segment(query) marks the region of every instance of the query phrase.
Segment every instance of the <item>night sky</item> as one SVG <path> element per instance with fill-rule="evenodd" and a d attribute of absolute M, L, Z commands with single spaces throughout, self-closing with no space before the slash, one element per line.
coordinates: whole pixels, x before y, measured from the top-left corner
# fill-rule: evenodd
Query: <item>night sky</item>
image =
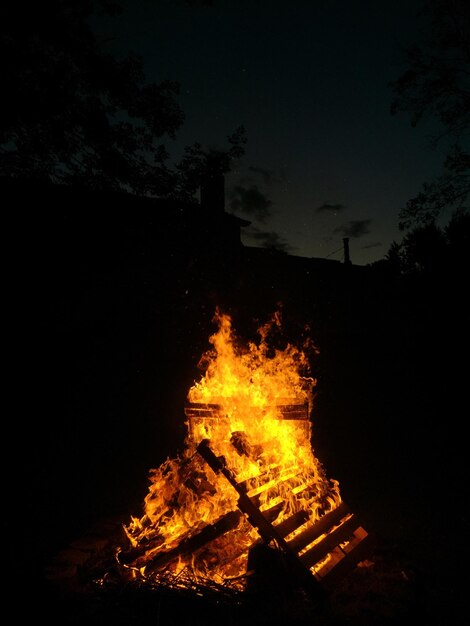
<path fill-rule="evenodd" d="M 175 140 L 166 143 L 172 158 L 179 158 L 184 146 L 197 141 L 208 147 L 227 148 L 226 137 L 243 124 L 248 138 L 245 155 L 226 179 L 226 210 L 251 221 L 251 226 L 244 230 L 243 240 L 246 245 L 273 245 L 294 255 L 342 260 L 342 237 L 350 237 L 351 260 L 360 266 L 383 258 L 393 240 L 400 241 L 403 235 L 398 229 L 398 212 L 421 188 L 422 184 L 439 173 L 446 146 L 433 147 L 434 127 L 426 121 L 413 129 L 406 114 L 392 116 L 389 109 L 394 95 L 389 83 L 398 78 L 406 68 L 404 48 L 422 37 L 418 0 L 369 1 L 345 0 L 302 1 L 216 0 L 212 6 L 187 6 L 182 1 L 122 0 L 122 15 L 96 19 L 93 23 L 105 49 L 117 55 L 131 51 L 143 57 L 148 80 L 159 81 L 167 78 L 180 82 L 180 102 L 186 119 Z"/>

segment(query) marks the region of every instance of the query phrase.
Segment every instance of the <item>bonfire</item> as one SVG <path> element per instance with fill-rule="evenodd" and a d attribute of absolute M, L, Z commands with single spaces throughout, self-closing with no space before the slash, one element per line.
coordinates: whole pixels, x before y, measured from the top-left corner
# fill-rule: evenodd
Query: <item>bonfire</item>
<path fill-rule="evenodd" d="M 189 389 L 185 411 L 187 432 L 182 453 L 149 471 L 149 487 L 140 516 L 132 516 L 124 529 L 129 546 L 120 547 L 117 558 L 125 576 L 153 584 L 176 584 L 197 589 L 207 586 L 245 591 L 261 561 L 256 556 L 263 550 L 278 555 L 289 577 L 304 588 L 315 589 L 320 581 L 326 581 L 341 562 L 339 571 L 358 562 L 361 552 L 358 548 L 367 534 L 341 499 L 338 481 L 329 478 L 313 451 L 311 417 L 316 380 L 311 374 L 308 355 L 312 342 L 298 348 L 290 343 L 281 348 L 269 346 L 269 338 L 282 322 L 278 313 L 258 330 L 259 342 L 241 342 L 234 332 L 231 317 L 217 310 L 214 319 L 218 329 L 210 338 L 211 347 L 201 358 L 202 377 Z"/>

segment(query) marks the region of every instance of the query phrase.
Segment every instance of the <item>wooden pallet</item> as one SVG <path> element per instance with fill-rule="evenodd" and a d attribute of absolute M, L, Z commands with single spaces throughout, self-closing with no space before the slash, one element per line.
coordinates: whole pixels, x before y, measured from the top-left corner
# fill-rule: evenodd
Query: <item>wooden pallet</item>
<path fill-rule="evenodd" d="M 222 458 L 217 457 L 210 447 L 210 441 L 205 439 L 197 447 L 198 452 L 215 473 L 223 474 L 238 494 L 238 508 L 244 514 L 266 544 L 272 544 L 280 551 L 300 585 L 312 596 L 317 597 L 322 594 L 320 590 L 327 591 L 333 588 L 337 581 L 346 575 L 361 561 L 365 559 L 371 550 L 372 538 L 362 525 L 357 517 L 344 502 L 315 521 L 310 522 L 308 511 L 300 510 L 289 518 L 276 525 L 270 520 L 272 509 L 260 510 L 257 494 L 249 496 L 243 483 L 238 483 Z"/>
<path fill-rule="evenodd" d="M 303 483 L 297 468 L 279 467 L 270 469 L 265 476 L 238 482 L 222 457 L 217 457 L 211 448 L 209 439 L 204 439 L 197 447 L 197 452 L 206 464 L 217 474 L 223 475 L 238 495 L 237 510 L 228 511 L 212 524 L 208 524 L 170 550 L 161 552 L 157 547 L 161 542 L 158 536 L 155 540 L 155 554 L 149 558 L 153 551 L 152 540 L 144 546 L 121 552 L 118 558 L 122 565 L 138 568 L 145 564 L 146 574 L 163 572 L 171 563 L 210 547 L 212 542 L 235 531 L 243 518 L 256 529 L 260 537 L 259 544 L 255 542 L 250 549 L 256 549 L 260 544 L 274 549 L 283 561 L 284 573 L 296 586 L 303 588 L 308 595 L 315 600 L 322 598 L 337 582 L 370 554 L 371 546 L 371 537 L 357 517 L 344 502 L 315 520 L 312 516 L 312 508 L 298 510 L 288 518 L 279 523 L 277 517 L 286 504 L 278 495 L 280 486 L 292 496 L 301 498 L 306 490 L 315 490 L 315 485 Z M 241 545 L 238 553 L 235 546 L 229 559 L 239 558 L 246 549 L 246 545 Z"/>

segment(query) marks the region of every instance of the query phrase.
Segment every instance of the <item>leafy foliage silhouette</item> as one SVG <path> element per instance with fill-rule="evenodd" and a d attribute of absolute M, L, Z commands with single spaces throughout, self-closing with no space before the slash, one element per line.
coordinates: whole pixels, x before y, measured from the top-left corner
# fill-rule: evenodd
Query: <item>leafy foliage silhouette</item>
<path fill-rule="evenodd" d="M 464 0 L 425 0 L 420 16 L 426 29 L 426 37 L 422 44 L 410 46 L 406 51 L 408 69 L 390 85 L 396 94 L 391 106 L 392 114 L 404 112 L 409 114 L 412 126 L 417 126 L 426 116 L 439 123 L 440 132 L 435 138 L 436 143 L 445 138 L 452 143 L 444 163 L 442 174 L 435 179 L 424 184 L 421 191 L 400 210 L 399 229 L 404 230 L 417 225 L 432 222 L 447 211 L 468 211 L 468 201 L 470 193 L 470 155 L 468 147 L 470 124 L 470 4 Z"/>
<path fill-rule="evenodd" d="M 458 270 L 468 269 L 469 259 L 468 251 L 470 247 L 470 213 L 456 213 L 445 227 L 440 227 L 434 222 L 430 222 L 416 226 L 407 233 L 400 244 L 393 242 L 385 259 L 389 267 L 397 274 L 420 276 L 425 275 L 431 276 L 443 272 L 458 273 Z"/>
<path fill-rule="evenodd" d="M 45 3 L 31 3 L 20 0 L 3 9 L 4 18 L 1 25 L 2 71 L 4 82 L 0 128 L 0 175 L 49 180 L 56 183 L 79 184 L 96 189 L 123 190 L 142 195 L 191 199 L 199 186 L 201 177 L 208 170 L 229 171 L 233 160 L 242 157 L 246 140 L 244 128 L 240 127 L 229 137 L 227 150 L 206 150 L 199 142 L 187 147 L 179 163 L 171 164 L 167 143 L 175 138 L 178 130 L 184 122 L 184 114 L 178 103 L 179 84 L 175 81 L 147 82 L 142 59 L 132 54 L 118 59 L 105 51 L 90 27 L 90 17 L 97 12 L 110 17 L 121 11 L 119 4 L 109 0 L 55 0 Z"/>

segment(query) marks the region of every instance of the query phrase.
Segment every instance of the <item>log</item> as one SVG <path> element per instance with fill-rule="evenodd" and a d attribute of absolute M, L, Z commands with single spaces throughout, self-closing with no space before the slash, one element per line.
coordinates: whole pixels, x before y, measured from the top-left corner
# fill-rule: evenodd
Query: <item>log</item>
<path fill-rule="evenodd" d="M 155 556 L 146 557 L 145 553 L 133 558 L 135 553 L 119 555 L 119 561 L 123 564 L 137 567 L 146 564 L 146 568 L 148 572 L 154 571 L 164 567 L 174 559 L 184 555 L 195 551 L 215 539 L 236 527 L 240 521 L 241 515 L 240 511 L 231 511 L 222 517 L 215 523 L 206 526 L 198 533 L 182 541 L 174 548 L 165 552 L 157 552 Z"/>
<path fill-rule="evenodd" d="M 164 553 L 159 555 L 148 564 L 146 570 L 148 572 L 152 572 L 165 566 L 176 558 L 194 552 L 237 526 L 241 517 L 240 511 L 231 511 L 217 521 L 213 524 L 205 526 L 199 533 L 183 541 L 176 547 L 168 553 Z"/>

